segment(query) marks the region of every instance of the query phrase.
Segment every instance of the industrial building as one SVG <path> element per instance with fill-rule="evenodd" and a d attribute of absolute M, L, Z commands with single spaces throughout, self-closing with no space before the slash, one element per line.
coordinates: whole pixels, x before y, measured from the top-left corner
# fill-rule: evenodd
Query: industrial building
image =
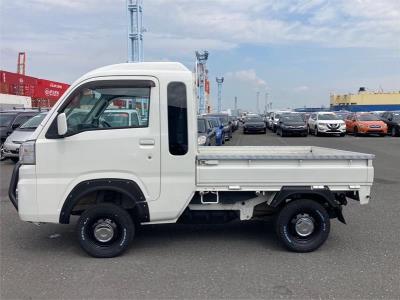
<path fill-rule="evenodd" d="M 364 88 L 360 88 L 357 94 L 343 94 L 345 95 L 332 94 L 330 97 L 330 102 L 331 110 L 337 111 L 342 110 L 352 111 L 356 112 L 363 111 L 387 111 L 400 110 L 400 91 L 394 92 L 369 92 Z"/>

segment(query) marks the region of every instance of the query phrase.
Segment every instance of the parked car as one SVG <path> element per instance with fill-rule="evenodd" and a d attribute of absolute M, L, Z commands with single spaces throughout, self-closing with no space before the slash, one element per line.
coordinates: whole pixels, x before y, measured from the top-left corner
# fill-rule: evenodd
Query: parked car
<path fill-rule="evenodd" d="M 351 112 L 347 111 L 335 111 L 335 113 L 341 120 L 345 121 L 347 119 L 348 115 L 352 114 Z"/>
<path fill-rule="evenodd" d="M 232 131 L 233 133 L 232 124 L 230 120 L 229 122 L 229 115 L 227 114 L 207 114 L 208 117 L 217 117 L 220 121 L 222 123 L 224 132 L 225 140 L 230 140 L 232 137 Z"/>
<path fill-rule="evenodd" d="M 216 145 L 216 131 L 212 125 L 211 125 L 210 121 L 205 118 L 200 117 L 197 119 L 198 135 L 198 145 L 205 146 L 209 146 Z"/>
<path fill-rule="evenodd" d="M 346 127 L 348 133 L 352 133 L 356 136 L 362 134 L 377 134 L 384 137 L 387 133 L 388 127 L 385 122 L 384 122 L 376 115 L 372 113 L 354 113 L 356 114 L 349 115 L 346 120 Z"/>
<path fill-rule="evenodd" d="M 32 134 L 43 120 L 47 114 L 47 112 L 43 112 L 31 118 L 26 122 L 19 127 L 14 130 L 7 138 L 4 143 L 3 148 L 3 155 L 6 160 L 8 158 L 15 162 L 19 161 L 19 149 L 22 143 L 30 139 Z"/>
<path fill-rule="evenodd" d="M 271 130 L 276 133 L 277 125 L 282 114 L 287 113 L 293 113 L 290 111 L 275 111 L 277 112 L 273 112 L 270 118 L 271 126 Z"/>
<path fill-rule="evenodd" d="M 293 113 L 291 114 L 283 114 L 279 120 L 276 131 L 277 135 L 281 135 L 283 137 L 287 135 L 294 135 L 307 136 L 308 134 L 308 128 L 306 123 L 302 114 Z"/>
<path fill-rule="evenodd" d="M 111 125 L 108 127 L 132 127 L 130 126 L 139 127 L 146 126 L 147 122 L 142 120 L 139 116 L 138 112 L 133 109 L 108 109 L 102 114 L 100 118 L 102 122 L 106 122 L 106 125 Z"/>
<path fill-rule="evenodd" d="M 237 117 L 233 116 L 229 116 L 229 120 L 232 124 L 232 128 L 234 132 L 235 131 L 239 128 L 239 119 Z"/>
<path fill-rule="evenodd" d="M 264 120 L 259 116 L 249 116 L 251 117 L 247 117 L 245 122 L 243 126 L 243 132 L 244 134 L 248 133 L 257 132 L 261 132 L 266 133 L 266 126 Z"/>
<path fill-rule="evenodd" d="M 308 130 L 311 135 L 312 132 L 316 136 L 323 134 L 336 135 L 345 136 L 346 132 L 346 126 L 345 121 L 341 120 L 335 113 L 331 112 L 315 112 L 317 113 L 312 113 L 308 121 Z"/>
<path fill-rule="evenodd" d="M 392 136 L 400 136 L 400 111 L 391 111 L 387 112 L 384 112 L 381 116 L 381 120 L 387 124 L 388 130 L 387 132 Z"/>
<path fill-rule="evenodd" d="M 5 160 L 4 154 L 3 145 L 8 136 L 17 128 L 23 124 L 31 118 L 40 112 L 37 110 L 9 110 L 5 111 L 0 111 L 0 138 L 1 142 L 0 149 L 0 160 Z"/>
<path fill-rule="evenodd" d="M 221 122 L 219 118 L 215 117 L 205 117 L 209 122 L 215 131 L 216 135 L 216 146 L 220 146 L 224 144 L 225 144 L 225 138 L 224 127 Z"/>

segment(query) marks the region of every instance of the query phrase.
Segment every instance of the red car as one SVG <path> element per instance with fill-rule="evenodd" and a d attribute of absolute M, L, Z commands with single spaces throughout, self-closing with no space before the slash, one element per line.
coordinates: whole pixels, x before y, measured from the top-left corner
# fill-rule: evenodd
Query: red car
<path fill-rule="evenodd" d="M 386 135 L 388 129 L 386 123 L 382 121 L 379 117 L 372 113 L 357 113 L 348 116 L 346 120 L 346 129 L 348 133 L 353 133 L 354 135 L 365 134 L 378 134 L 382 136 Z"/>

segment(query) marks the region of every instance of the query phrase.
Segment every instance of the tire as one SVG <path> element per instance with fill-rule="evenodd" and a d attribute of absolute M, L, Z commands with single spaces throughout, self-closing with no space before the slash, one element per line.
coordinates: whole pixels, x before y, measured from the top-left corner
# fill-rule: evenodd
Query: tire
<path fill-rule="evenodd" d="M 315 136 L 319 136 L 318 128 L 316 126 L 314 129 L 314 134 Z"/>
<path fill-rule="evenodd" d="M 4 148 L 3 144 L 1 144 L 0 149 L 0 161 L 4 161 L 6 158 L 4 154 Z"/>
<path fill-rule="evenodd" d="M 225 134 L 223 134 L 222 137 L 222 145 L 226 144 L 225 143 Z"/>
<path fill-rule="evenodd" d="M 83 212 L 77 224 L 77 234 L 80 245 L 85 252 L 94 257 L 103 258 L 108 258 L 115 257 L 123 253 L 128 247 L 134 237 L 135 227 L 132 219 L 129 213 L 121 207 L 111 203 L 102 203 L 88 209 Z M 104 231 L 111 228 L 113 235 L 110 237 L 105 235 Z M 94 232 L 97 227 L 98 236 L 97 239 Z M 100 229 L 103 229 L 103 236 L 101 233 Z M 103 241 L 99 240 L 98 238 L 103 238 Z"/>
<path fill-rule="evenodd" d="M 391 135 L 392 137 L 396 137 L 397 136 L 396 132 L 396 128 L 394 127 L 392 127 L 391 131 Z"/>
<path fill-rule="evenodd" d="M 346 134 L 347 133 L 342 133 L 341 132 L 340 137 L 344 137 Z"/>
<path fill-rule="evenodd" d="M 284 246 L 291 251 L 298 252 L 310 252 L 315 250 L 321 246 L 325 242 L 329 235 L 330 229 L 330 219 L 326 209 L 316 201 L 305 199 L 300 200 L 294 200 L 282 208 L 278 215 L 276 222 L 276 231 L 279 239 Z M 301 228 L 301 224 L 313 224 L 311 230 L 310 226 Z M 297 230 L 297 225 L 300 225 Z"/>
<path fill-rule="evenodd" d="M 354 135 L 355 136 L 359 136 L 358 129 L 357 127 L 354 127 L 353 131 Z"/>
<path fill-rule="evenodd" d="M 286 136 L 285 132 L 281 129 L 281 137 L 285 137 Z"/>

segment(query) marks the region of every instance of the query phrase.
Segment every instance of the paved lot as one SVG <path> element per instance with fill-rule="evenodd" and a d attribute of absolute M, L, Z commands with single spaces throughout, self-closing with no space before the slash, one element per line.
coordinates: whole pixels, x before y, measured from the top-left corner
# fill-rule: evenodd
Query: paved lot
<path fill-rule="evenodd" d="M 361 206 L 354 202 L 349 204 L 344 211 L 348 226 L 333 220 L 330 237 L 320 250 L 307 254 L 288 253 L 279 245 L 269 222 L 251 222 L 212 226 L 164 225 L 143 227 L 138 234 L 134 244 L 124 256 L 112 259 L 93 259 L 84 254 L 80 249 L 76 240 L 73 225 L 43 225 L 39 227 L 19 221 L 17 214 L 7 198 L 7 186 L 13 165 L 9 162 L 1 162 L 0 220 L 1 240 L 1 299 L 20 298 L 26 299 L 37 298 L 43 299 L 66 298 L 70 299 L 89 298 L 282 298 L 400 298 L 400 138 L 360 137 L 337 137 L 280 138 L 269 132 L 265 135 L 243 135 L 238 131 L 229 145 L 315 145 L 376 154 L 375 167 L 376 180 L 370 205 Z"/>

